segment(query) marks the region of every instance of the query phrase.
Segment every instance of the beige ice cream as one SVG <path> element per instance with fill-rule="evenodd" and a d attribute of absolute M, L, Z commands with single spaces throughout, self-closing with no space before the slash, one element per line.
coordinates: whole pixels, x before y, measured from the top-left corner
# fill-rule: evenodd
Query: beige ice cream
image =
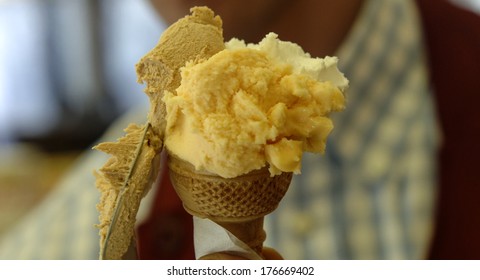
<path fill-rule="evenodd" d="M 205 60 L 188 62 L 181 70 L 181 85 L 175 90 L 167 91 L 163 99 L 166 105 L 167 115 L 167 123 L 165 135 L 165 145 L 170 153 L 193 164 L 196 169 L 210 172 L 225 178 L 233 178 L 268 165 L 271 176 L 286 172 L 300 173 L 302 152 L 323 153 L 326 139 L 333 127 L 329 114 L 343 109 L 345 104 L 343 92 L 349 83 L 337 68 L 337 57 L 312 58 L 294 43 L 280 41 L 275 33 L 270 33 L 258 44 L 250 44 L 234 39 L 226 43 L 226 48 Z"/>
<path fill-rule="evenodd" d="M 187 61 L 196 62 L 207 58 L 225 48 L 223 39 L 222 28 L 222 22 L 219 16 L 214 16 L 214 12 L 205 7 L 195 7 L 191 9 L 192 14 L 181 19 L 165 30 L 156 47 L 148 53 L 137 63 L 136 68 L 138 78 L 138 82 L 147 84 L 145 90 L 150 100 L 150 111 L 148 117 L 149 122 L 156 133 L 163 134 L 165 126 L 165 109 L 162 100 L 163 94 L 165 90 L 174 91 L 180 84 L 180 74 L 179 69 L 184 66 Z"/>
<path fill-rule="evenodd" d="M 125 256 L 134 236 L 134 229 L 137 213 L 141 200 L 149 190 L 158 172 L 158 155 L 162 152 L 165 123 L 165 107 L 161 99 L 165 90 L 173 90 L 180 85 L 180 75 L 179 70 L 188 60 L 193 62 L 203 60 L 224 49 L 224 44 L 221 19 L 206 7 L 196 7 L 191 10 L 192 14 L 181 19 L 167 29 L 162 35 L 157 46 L 144 56 L 136 66 L 139 81 L 147 84 L 145 91 L 150 99 L 150 110 L 147 123 L 143 125 L 132 124 L 125 130 L 126 135 L 115 142 L 100 143 L 93 148 L 112 155 L 100 170 L 95 171 L 96 184 L 101 193 L 101 198 L 97 208 L 99 212 L 100 258 L 105 259 L 119 259 Z"/>

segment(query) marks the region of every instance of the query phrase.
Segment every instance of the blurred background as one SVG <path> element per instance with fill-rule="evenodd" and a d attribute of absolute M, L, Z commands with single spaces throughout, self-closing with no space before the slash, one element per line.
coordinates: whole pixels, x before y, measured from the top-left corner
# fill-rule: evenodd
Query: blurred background
<path fill-rule="evenodd" d="M 155 46 L 164 26 L 147 0 L 0 0 L 0 234 L 43 198 L 82 150 L 89 149 L 114 119 L 134 106 L 147 105 L 148 99 L 142 91 L 144 85 L 136 84 L 135 64 L 146 52 Z"/>
<path fill-rule="evenodd" d="M 0 238 L 4 231 L 44 197 L 82 151 L 89 149 L 111 123 L 116 118 L 134 106 L 146 105 L 148 101 L 142 90 L 143 86 L 136 83 L 135 64 L 147 51 L 153 48 L 165 27 L 146 0 L 0 0 Z M 480 0 L 450 0 L 466 8 L 480 13 Z"/>

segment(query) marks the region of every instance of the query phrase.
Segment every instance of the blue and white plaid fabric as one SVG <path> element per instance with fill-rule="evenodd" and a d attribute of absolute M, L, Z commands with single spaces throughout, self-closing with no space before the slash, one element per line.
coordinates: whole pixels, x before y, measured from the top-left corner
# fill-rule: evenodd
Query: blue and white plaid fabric
<path fill-rule="evenodd" d="M 348 103 L 346 111 L 334 116 L 335 127 L 323 156 L 307 154 L 303 159 L 302 175 L 294 177 L 293 183 L 278 210 L 268 216 L 266 222 L 267 244 L 277 249 L 288 259 L 416 259 L 425 257 L 432 226 L 433 199 L 435 194 L 434 163 L 437 140 L 437 129 L 431 97 L 428 91 L 420 27 L 413 1 L 397 0 L 368 0 L 364 5 L 355 25 L 338 53 L 342 70 L 350 80 L 350 88 L 347 94 Z M 92 225 L 97 223 L 98 215 L 95 206 L 100 196 L 94 185 L 92 170 L 101 167 L 108 156 L 98 152 L 89 152 L 84 155 L 51 195 L 36 209 L 0 240 L 0 259 L 98 259 L 98 231 Z M 142 111 L 126 117 L 107 134 L 102 141 L 110 141 L 119 137 L 128 122 L 142 123 L 146 112 Z"/>
<path fill-rule="evenodd" d="M 108 160 L 108 155 L 95 151 L 89 151 L 82 156 L 65 176 L 51 194 L 38 206 L 4 236 L 0 237 L 0 259 L 99 259 L 99 240 L 98 229 L 93 225 L 98 224 L 98 213 L 95 207 L 100 198 L 100 193 L 95 187 L 95 180 L 92 171 L 101 167 Z M 146 112 L 143 108 L 125 115 L 116 124 L 112 126 L 100 142 L 112 141 L 124 135 L 123 130 L 130 122 L 141 124 L 146 122 Z"/>
<path fill-rule="evenodd" d="M 424 56 L 422 52 L 422 40 L 416 8 L 412 1 L 396 0 L 372 0 L 365 3 L 358 19 L 344 44 L 337 54 L 340 60 L 340 68 L 351 82 L 347 95 L 347 110 L 334 116 L 334 129 L 329 139 L 325 156 L 306 154 L 302 163 L 302 175 L 295 177 L 285 198 L 275 212 L 268 216 L 266 224 L 268 245 L 277 249 L 288 259 L 417 259 L 425 257 L 432 227 L 433 202 L 435 193 L 435 155 L 437 144 L 437 129 L 432 100 L 428 90 Z"/>

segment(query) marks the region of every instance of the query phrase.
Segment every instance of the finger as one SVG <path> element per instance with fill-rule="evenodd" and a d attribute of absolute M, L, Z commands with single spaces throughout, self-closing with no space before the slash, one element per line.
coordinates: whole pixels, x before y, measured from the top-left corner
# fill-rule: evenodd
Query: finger
<path fill-rule="evenodd" d="M 281 260 L 285 259 L 274 249 L 269 247 L 264 247 L 262 251 L 262 256 L 263 254 L 264 259 L 269 260 Z"/>
<path fill-rule="evenodd" d="M 200 257 L 199 260 L 247 260 L 246 258 L 239 256 L 223 252 L 218 252 L 210 254 Z"/>

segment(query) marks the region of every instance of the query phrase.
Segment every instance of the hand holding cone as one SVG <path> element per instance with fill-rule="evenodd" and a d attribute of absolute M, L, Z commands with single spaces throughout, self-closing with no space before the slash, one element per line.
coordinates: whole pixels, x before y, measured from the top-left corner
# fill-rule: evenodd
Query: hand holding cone
<path fill-rule="evenodd" d="M 233 234 L 256 252 L 259 256 L 263 256 L 263 243 L 266 237 L 263 227 L 264 216 L 275 210 L 288 189 L 293 173 L 284 173 L 272 177 L 266 167 L 234 178 L 227 179 L 210 173 L 196 171 L 193 165 L 170 155 L 168 162 L 170 170 L 170 175 L 174 188 L 184 204 L 184 208 L 192 215 L 202 218 L 207 218 L 215 222 Z"/>

